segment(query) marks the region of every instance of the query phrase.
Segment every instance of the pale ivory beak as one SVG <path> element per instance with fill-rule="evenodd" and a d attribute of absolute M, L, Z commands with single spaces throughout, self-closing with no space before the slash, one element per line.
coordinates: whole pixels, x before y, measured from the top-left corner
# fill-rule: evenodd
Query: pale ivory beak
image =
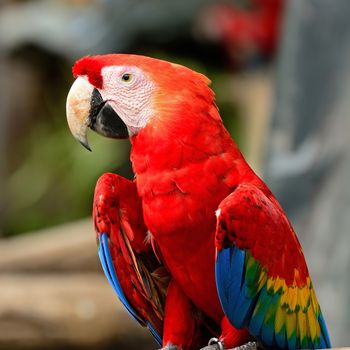
<path fill-rule="evenodd" d="M 73 84 L 69 92 L 67 97 L 66 108 L 66 112 L 68 124 L 71 132 L 75 139 L 76 139 L 86 148 L 91 151 L 87 139 L 87 129 L 90 123 L 90 114 L 92 95 L 94 88 L 88 81 L 81 77 L 78 77 Z"/>

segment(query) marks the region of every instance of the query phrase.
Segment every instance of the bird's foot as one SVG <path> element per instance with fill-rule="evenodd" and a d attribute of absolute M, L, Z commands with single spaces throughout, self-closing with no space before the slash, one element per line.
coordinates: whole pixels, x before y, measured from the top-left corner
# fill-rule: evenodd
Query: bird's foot
<path fill-rule="evenodd" d="M 257 343 L 255 342 L 249 342 L 238 347 L 236 347 L 232 349 L 226 349 L 224 346 L 223 342 L 222 342 L 216 338 L 213 338 L 209 340 L 208 346 L 205 347 L 200 350 L 257 350 Z"/>

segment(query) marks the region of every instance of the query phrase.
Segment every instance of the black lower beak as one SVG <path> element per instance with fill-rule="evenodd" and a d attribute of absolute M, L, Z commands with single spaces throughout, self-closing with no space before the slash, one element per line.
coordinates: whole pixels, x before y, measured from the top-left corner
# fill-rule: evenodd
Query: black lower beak
<path fill-rule="evenodd" d="M 90 128 L 100 134 L 104 136 L 110 138 L 123 139 L 129 137 L 128 130 L 125 124 L 108 102 L 103 101 L 102 96 L 96 88 L 93 91 L 92 96 L 89 115 L 90 123 Z"/>

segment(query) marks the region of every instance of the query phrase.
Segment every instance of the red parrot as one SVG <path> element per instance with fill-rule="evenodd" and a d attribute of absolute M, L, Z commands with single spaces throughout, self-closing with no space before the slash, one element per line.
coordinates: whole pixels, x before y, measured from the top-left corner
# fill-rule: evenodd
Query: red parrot
<path fill-rule="evenodd" d="M 265 58 L 271 58 L 275 53 L 278 42 L 280 31 L 280 24 L 283 13 L 285 2 L 284 0 L 249 0 L 244 7 L 234 3 L 219 3 L 210 6 L 203 11 L 198 18 L 197 31 L 202 37 L 222 45 L 234 63 L 242 63 L 256 60 L 257 56 Z"/>
<path fill-rule="evenodd" d="M 132 146 L 131 157 L 135 178 L 132 182 L 113 173 L 104 174 L 97 182 L 93 206 L 93 214 L 102 267 L 111 285 L 132 317 L 149 328 L 157 341 L 167 350 L 198 349 L 210 341 L 205 349 L 254 348 L 257 342 L 263 346 L 283 349 L 320 348 L 331 347 L 327 330 L 309 275 L 300 244 L 283 210 L 268 188 L 249 166 L 222 123 L 208 78 L 181 65 L 143 56 L 123 54 L 84 57 L 75 63 L 73 72 L 76 79 L 67 97 L 67 120 L 72 133 L 79 142 L 89 149 L 86 135 L 88 127 L 104 136 L 114 138 L 129 138 Z"/>

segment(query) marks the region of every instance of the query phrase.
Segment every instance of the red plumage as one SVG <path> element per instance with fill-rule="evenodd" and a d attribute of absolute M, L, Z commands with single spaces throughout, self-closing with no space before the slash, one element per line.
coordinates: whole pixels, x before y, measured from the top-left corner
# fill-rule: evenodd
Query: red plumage
<path fill-rule="evenodd" d="M 143 322 L 149 321 L 160 334 L 164 326 L 163 343 L 175 344 L 183 349 L 197 349 L 204 339 L 214 335 L 221 336 L 227 347 L 239 346 L 250 338 L 246 330 L 237 330 L 226 318 L 218 296 L 215 278 L 215 252 L 232 245 L 250 253 L 267 272 L 269 277 L 278 277 L 285 280 L 287 287 L 295 284 L 300 288 L 305 286 L 308 273 L 300 245 L 289 222 L 280 206 L 269 190 L 247 164 L 223 124 L 214 101 L 214 94 L 208 86 L 210 81 L 202 75 L 182 66 L 146 57 L 130 55 L 107 55 L 85 58 L 77 62 L 73 69 L 75 75 L 86 75 L 91 83 L 98 88 L 103 86 L 102 71 L 105 66 L 136 66 L 147 74 L 156 86 L 152 96 L 152 106 L 154 113 L 148 124 L 131 137 L 131 158 L 136 180 L 131 182 L 112 174 L 103 175 L 96 187 L 94 205 L 95 226 L 98 234 L 107 233 L 109 237 L 109 246 L 117 276 L 128 300 Z M 221 212 L 218 223 L 214 212 L 220 207 Z M 170 279 L 166 301 L 165 291 Z M 259 233 L 259 227 L 264 227 L 263 234 Z"/>

